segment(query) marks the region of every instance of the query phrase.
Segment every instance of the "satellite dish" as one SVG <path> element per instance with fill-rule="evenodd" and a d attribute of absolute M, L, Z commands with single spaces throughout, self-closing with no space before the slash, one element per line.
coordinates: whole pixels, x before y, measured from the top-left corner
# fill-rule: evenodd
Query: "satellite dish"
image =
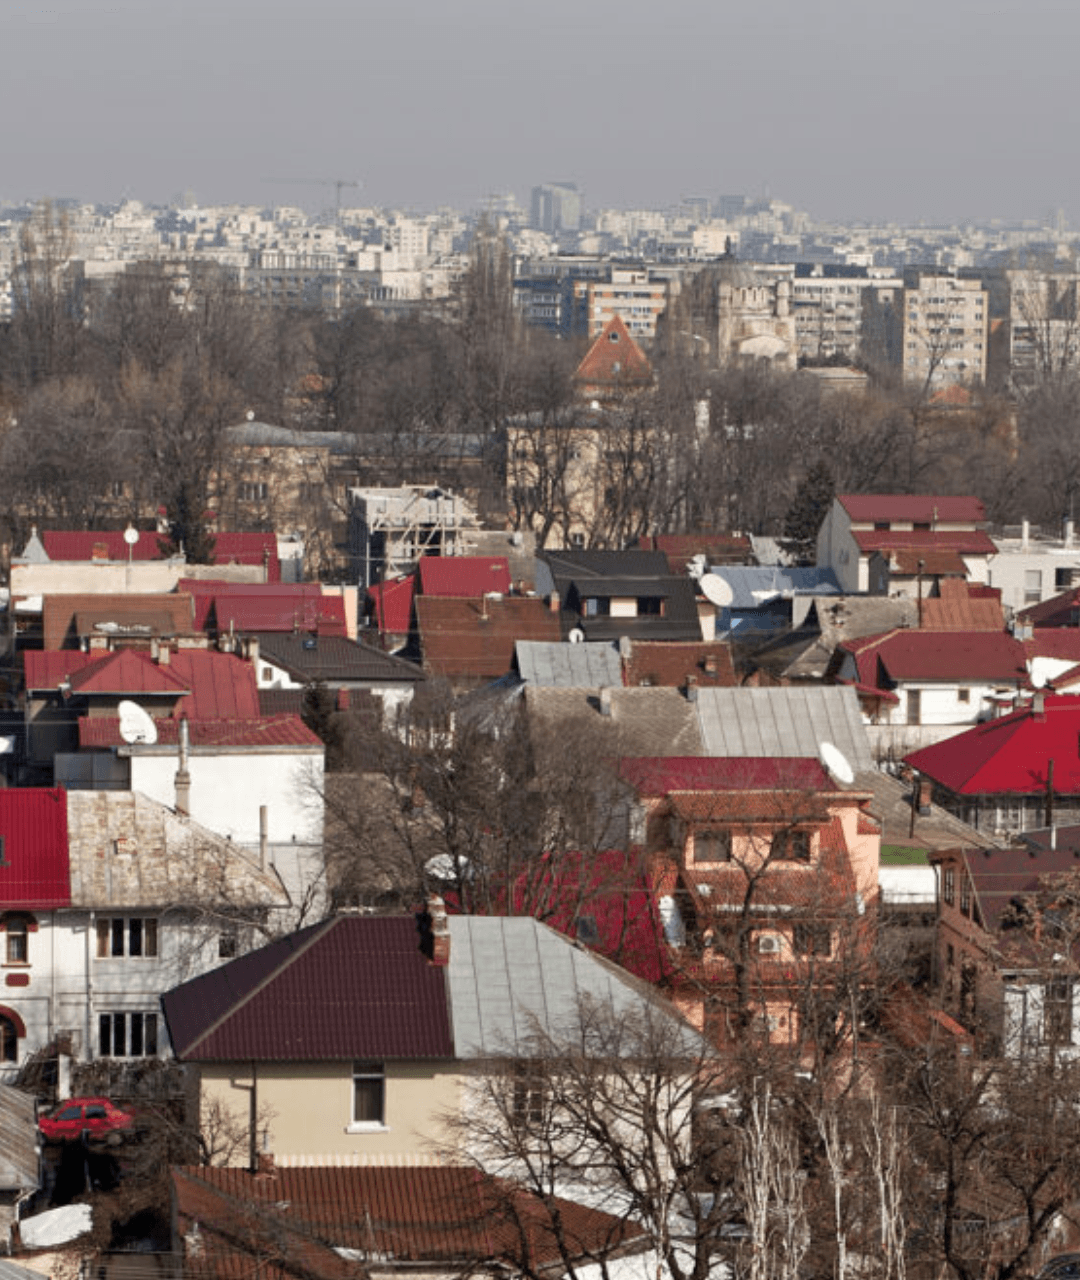
<path fill-rule="evenodd" d="M 705 573 L 700 578 L 698 584 L 700 590 L 707 600 L 720 608 L 725 608 L 731 605 L 733 598 L 733 592 L 729 583 L 718 575 L 711 573 Z"/>
<path fill-rule="evenodd" d="M 446 852 L 432 856 L 425 864 L 425 872 L 433 879 L 452 884 L 460 880 L 470 880 L 473 874 L 470 861 L 466 859 L 456 859 Z"/>
<path fill-rule="evenodd" d="M 124 699 L 118 705 L 120 722 L 119 731 L 124 742 L 130 744 L 155 745 L 158 739 L 156 724 L 147 712 L 135 702 Z"/>
<path fill-rule="evenodd" d="M 140 536 L 138 530 L 129 524 L 125 529 L 123 533 L 123 538 L 126 544 L 130 547 L 135 546 L 138 542 Z"/>
<path fill-rule="evenodd" d="M 834 780 L 845 785 L 853 784 L 855 776 L 853 769 L 843 752 L 829 741 L 822 741 L 819 745 L 819 759 Z"/>
<path fill-rule="evenodd" d="M 1031 671 L 1030 677 L 1032 685 L 1036 690 L 1045 688 L 1049 682 L 1049 676 L 1045 669 Z"/>
<path fill-rule="evenodd" d="M 573 644 L 578 644 L 584 642 L 586 638 L 584 631 L 580 628 L 576 627 L 569 631 L 568 636 L 568 641 Z"/>

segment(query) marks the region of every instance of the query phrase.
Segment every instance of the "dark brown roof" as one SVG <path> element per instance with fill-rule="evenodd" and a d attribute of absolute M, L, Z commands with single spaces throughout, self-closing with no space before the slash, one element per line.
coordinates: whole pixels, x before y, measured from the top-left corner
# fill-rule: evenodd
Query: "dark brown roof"
<path fill-rule="evenodd" d="M 260 633 L 258 635 L 261 655 L 271 662 L 276 663 L 303 681 L 324 681 L 332 685 L 343 683 L 412 683 L 424 680 L 424 674 L 416 665 L 393 656 L 366 644 L 361 644 L 344 637 L 301 633 Z"/>
<path fill-rule="evenodd" d="M 550 1207 L 527 1191 L 471 1168 L 427 1166 L 405 1167 L 289 1167 L 254 1177 L 244 1169 L 206 1168 L 177 1170 L 173 1177 L 181 1216 L 211 1227 L 226 1206 L 263 1206 L 281 1214 L 285 1223 L 333 1246 L 375 1254 L 380 1262 L 413 1262 L 458 1260 L 511 1261 L 528 1256 L 540 1266 L 561 1260 L 552 1213 L 558 1214 L 564 1242 L 572 1256 L 608 1255 L 642 1235 L 641 1229 L 625 1220 L 557 1197 Z M 212 1196 L 219 1201 L 215 1215 Z"/>
<path fill-rule="evenodd" d="M 306 1061 L 366 1058 L 453 1058 L 444 969 L 430 965 L 420 949 L 421 936 L 415 918 L 342 916 L 293 934 L 171 990 L 162 1001 L 176 1055 L 186 1061 Z"/>
<path fill-rule="evenodd" d="M 704 686 L 735 686 L 737 682 L 729 646 L 724 642 L 653 642 L 636 640 L 632 643 L 631 655 L 627 668 L 627 683 L 632 686 L 644 684 L 673 687 L 684 687 L 689 681 Z"/>
<path fill-rule="evenodd" d="M 88 594 L 49 594 L 43 600 L 43 649 L 58 650 L 69 644 L 76 646 L 77 636 L 76 618 L 93 633 L 94 626 L 114 622 L 122 628 L 126 625 L 142 626 L 154 621 L 158 633 L 189 636 L 194 634 L 192 597 L 188 594 L 168 593 L 142 593 L 135 595 L 92 593 Z M 99 630 L 99 634 L 108 635 L 107 631 Z"/>
<path fill-rule="evenodd" d="M 535 597 L 511 597 L 486 601 L 417 596 L 415 606 L 425 667 L 430 672 L 452 679 L 483 681 L 498 679 L 512 670 L 515 642 L 519 640 L 560 641 L 559 616 L 550 611 L 542 599 Z"/>

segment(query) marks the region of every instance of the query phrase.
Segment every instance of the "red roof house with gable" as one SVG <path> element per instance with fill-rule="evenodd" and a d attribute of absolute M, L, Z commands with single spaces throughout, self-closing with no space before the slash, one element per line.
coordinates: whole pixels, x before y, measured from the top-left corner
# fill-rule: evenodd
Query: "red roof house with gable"
<path fill-rule="evenodd" d="M 876 552 L 887 566 L 897 560 L 895 582 L 890 576 L 888 589 L 914 595 L 919 585 L 929 586 L 929 579 L 963 573 L 976 582 L 987 582 L 989 559 L 997 549 L 985 531 L 986 515 L 984 504 L 976 498 L 944 495 L 841 495 L 835 498 L 817 536 L 817 567 L 832 569 L 845 593 L 872 591 L 870 561 Z M 919 560 L 926 566 L 919 572 Z"/>
<path fill-rule="evenodd" d="M 646 389 L 653 384 L 653 372 L 650 362 L 630 333 L 621 317 L 615 314 L 605 325 L 584 356 L 574 375 L 574 381 L 584 396 L 608 398 Z"/>
<path fill-rule="evenodd" d="M 1080 695 L 1047 695 L 1038 690 L 1027 704 L 1012 713 L 980 724 L 958 735 L 909 754 L 904 761 L 932 783 L 934 800 L 975 828 L 995 832 L 1018 832 L 1046 825 L 1049 813 L 1058 821 L 1080 822 Z"/>

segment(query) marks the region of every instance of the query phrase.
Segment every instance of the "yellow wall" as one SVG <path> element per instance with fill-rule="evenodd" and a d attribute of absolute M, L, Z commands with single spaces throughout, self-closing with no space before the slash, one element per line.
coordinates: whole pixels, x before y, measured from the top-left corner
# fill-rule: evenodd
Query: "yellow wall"
<path fill-rule="evenodd" d="M 441 1116 L 458 1111 L 460 1091 L 460 1065 L 452 1062 L 386 1062 L 386 1129 L 349 1132 L 352 1113 L 352 1062 L 336 1062 L 256 1064 L 255 1077 L 258 1109 L 268 1115 L 260 1118 L 260 1127 L 270 1131 L 266 1148 L 276 1157 L 306 1157 L 333 1156 L 354 1159 L 360 1163 L 398 1157 L 431 1157 L 434 1143 L 441 1139 Z M 215 1099 L 235 1117 L 235 1123 L 246 1130 L 250 1093 L 244 1086 L 252 1084 L 251 1066 L 203 1065 L 201 1099 L 204 1114 Z M 232 1162 L 242 1165 L 247 1162 L 246 1145 Z"/>

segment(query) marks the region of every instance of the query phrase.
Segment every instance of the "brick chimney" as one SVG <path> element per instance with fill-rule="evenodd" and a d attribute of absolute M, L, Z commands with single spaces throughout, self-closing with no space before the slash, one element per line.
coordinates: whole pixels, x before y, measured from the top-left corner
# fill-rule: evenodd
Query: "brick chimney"
<path fill-rule="evenodd" d="M 91 551 L 91 561 L 109 561 L 109 552 L 107 543 L 103 542 L 94 542 Z"/>
<path fill-rule="evenodd" d="M 431 894 L 427 900 L 426 911 L 429 922 L 430 951 L 429 960 L 434 965 L 445 966 L 449 963 L 450 953 L 450 936 L 445 902 L 440 895 Z"/>

